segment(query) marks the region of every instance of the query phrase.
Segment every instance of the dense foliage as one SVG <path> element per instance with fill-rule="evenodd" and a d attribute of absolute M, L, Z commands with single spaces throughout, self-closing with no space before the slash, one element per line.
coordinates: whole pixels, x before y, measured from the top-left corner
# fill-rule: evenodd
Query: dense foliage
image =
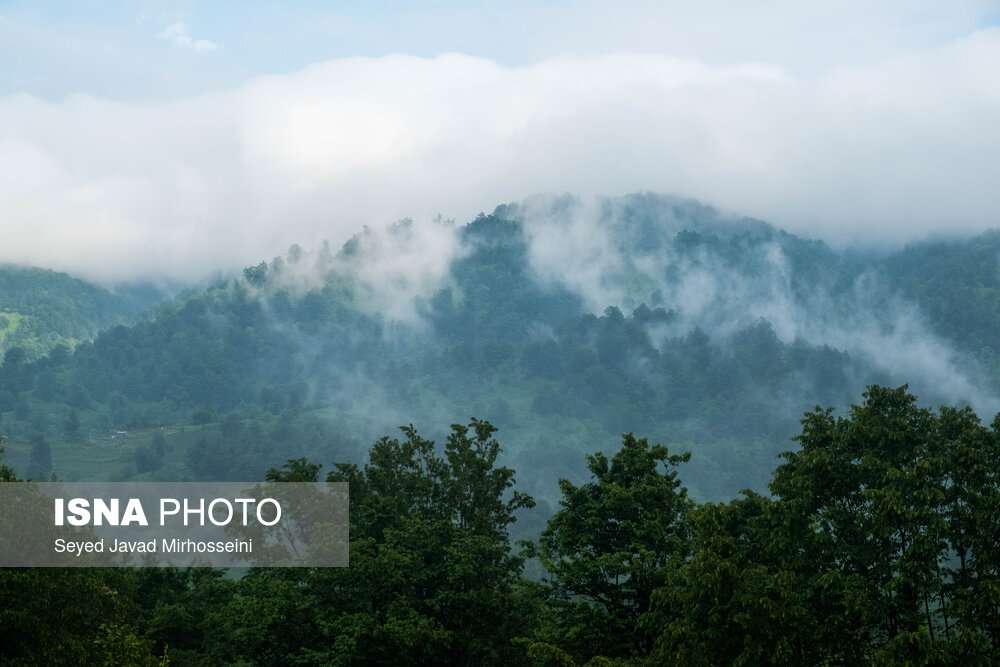
<path fill-rule="evenodd" d="M 986 664 L 1000 659 L 1000 568 L 996 547 L 1000 506 L 1000 418 L 987 429 L 970 410 L 920 408 L 905 388 L 871 387 L 845 418 L 819 408 L 805 416 L 798 446 L 773 473 L 770 498 L 750 492 L 728 503 L 694 503 L 680 482 L 679 468 L 688 458 L 627 433 L 616 453 L 587 456 L 592 480 L 580 486 L 562 479 L 560 508 L 549 520 L 539 542 L 516 555 L 507 529 L 534 501 L 515 489 L 514 470 L 497 465 L 499 446 L 487 421 L 453 426 L 442 451 L 408 426 L 401 438 L 383 438 L 372 445 L 366 465 L 336 464 L 326 479 L 351 483 L 350 568 L 254 570 L 235 580 L 216 570 L 0 570 L 0 652 L 6 664 L 149 664 L 202 665 L 475 664 L 479 665 L 668 664 L 717 665 L 796 664 Z M 316 481 L 322 466 L 298 458 L 266 474 L 273 481 Z M 548 573 L 542 584 L 523 578 L 524 557 L 539 556 Z M 11 469 L 1 467 L 3 481 L 15 479 Z"/>
<path fill-rule="evenodd" d="M 919 243 L 890 254 L 843 252 L 686 201 L 636 194 L 583 211 L 572 197 L 506 206 L 446 233 L 457 247 L 430 279 L 402 263 L 436 251 L 410 222 L 360 233 L 337 252 L 297 248 L 206 289 L 190 291 L 137 317 L 153 292 L 106 291 L 49 271 L 0 268 L 0 438 L 7 451 L 0 478 L 148 480 L 245 480 L 265 477 L 278 480 L 319 479 L 322 461 L 337 461 L 327 478 L 351 482 L 351 568 L 336 570 L 253 570 L 239 577 L 212 570 L 0 571 L 0 659 L 6 664 L 587 664 L 983 664 L 997 659 L 1000 422 L 986 429 L 965 403 L 995 408 L 999 374 L 1000 235 Z M 901 384 L 910 377 L 938 411 L 921 408 Z M 805 411 L 795 449 L 773 468 Z M 595 444 L 620 441 L 619 450 L 587 454 Z M 370 439 L 411 421 L 400 438 Z M 867 386 L 864 402 L 837 416 L 843 408 Z M 490 419 L 443 427 L 467 414 Z"/>
<path fill-rule="evenodd" d="M 913 340 L 915 354 L 944 354 L 941 341 L 954 341 L 954 370 L 938 359 L 930 368 L 963 373 L 972 383 L 955 389 L 924 376 L 920 392 L 941 403 L 975 399 L 968 389 L 993 391 L 996 376 L 979 372 L 993 364 L 992 315 L 998 287 L 985 280 L 985 258 L 951 281 L 947 292 L 929 301 L 923 286 L 937 282 L 937 264 L 909 259 L 922 245 L 882 259 L 854 258 L 750 220 L 731 220 L 697 204 L 649 196 L 611 200 L 598 219 L 612 244 L 610 259 L 594 258 L 597 296 L 540 266 L 539 222 L 522 206 L 505 206 L 458 229 L 459 249 L 429 293 L 404 290 L 395 303 L 385 299 L 408 275 L 383 280 L 368 274 L 389 262 L 382 245 L 413 243 L 414 225 L 402 222 L 379 236 L 368 229 L 334 254 L 325 247 L 311 253 L 294 246 L 285 256 L 246 269 L 242 276 L 161 304 L 134 326 L 116 326 L 38 360 L 30 348 L 11 346 L 0 369 L 0 418 L 7 427 L 9 461 L 25 475 L 127 479 L 245 478 L 272 463 L 275 442 L 285 457 L 359 457 L 365 440 L 402 422 L 444 423 L 457 414 L 484 415 L 504 430 L 508 444 L 505 462 L 522 468 L 525 487 L 550 507 L 556 500 L 555 476 L 588 474 L 575 441 L 613 438 L 626 429 L 672 439 L 693 453 L 687 484 L 698 498 L 728 498 L 742 488 L 764 489 L 773 459 L 801 413 L 816 404 L 844 406 L 867 383 L 908 380 L 878 354 L 914 333 L 910 309 L 891 305 L 908 297 L 925 306 L 940 339 Z M 573 233 L 573 199 L 551 203 L 555 229 Z M 32 287 L 18 303 L 44 302 L 45 274 L 18 273 Z M 973 323 L 957 328 L 949 308 L 960 308 Z M 987 234 L 968 251 L 983 255 L 994 239 Z M 950 251 L 959 263 L 967 251 L 960 244 Z M 126 445 L 111 438 L 126 431 Z"/>
<path fill-rule="evenodd" d="M 93 339 L 100 331 L 119 324 L 131 323 L 148 307 L 165 296 L 165 291 L 148 284 L 123 285 L 112 292 L 62 273 L 42 269 L 0 265 L 0 355 L 16 347 L 15 359 L 34 360 L 49 353 L 58 346 L 71 347 L 80 341 Z"/>

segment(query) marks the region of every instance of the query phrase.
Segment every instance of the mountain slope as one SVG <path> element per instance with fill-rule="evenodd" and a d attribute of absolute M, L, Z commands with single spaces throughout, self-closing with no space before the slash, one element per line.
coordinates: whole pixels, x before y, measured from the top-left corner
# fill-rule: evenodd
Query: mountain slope
<path fill-rule="evenodd" d="M 45 355 L 58 345 L 74 346 L 77 342 L 94 338 L 98 332 L 115 325 L 133 322 L 148 306 L 165 297 L 164 293 L 150 285 L 122 286 L 113 292 L 62 273 L 36 268 L 0 265 L 0 355 L 15 347 L 20 348 L 24 359 L 33 360 Z"/>
<path fill-rule="evenodd" d="M 0 370 L 0 413 L 11 437 L 11 461 L 44 472 L 44 456 L 28 456 L 43 440 L 52 447 L 52 468 L 62 476 L 249 479 L 288 458 L 358 460 L 370 440 L 400 424 L 440 425 L 477 416 L 500 425 L 507 459 L 532 493 L 553 499 L 557 477 L 585 475 L 581 454 L 631 431 L 694 453 L 685 482 L 701 498 L 726 498 L 747 487 L 763 490 L 778 453 L 789 448 L 802 413 L 818 404 L 847 406 L 870 383 L 914 383 L 914 390 L 931 402 L 972 402 L 982 415 L 995 408 L 998 386 L 985 363 L 987 345 L 975 352 L 920 296 L 921 265 L 904 259 L 921 245 L 894 255 L 857 258 L 748 219 L 729 218 L 694 202 L 646 194 L 586 203 L 570 197 L 538 198 L 502 207 L 463 226 L 445 221 L 364 230 L 337 252 L 292 248 L 286 255 L 247 269 L 242 277 L 161 305 L 143 322 L 102 332 L 94 341 L 35 362 L 10 358 Z M 959 273 L 947 289 L 964 299 L 982 329 L 988 330 L 991 293 L 968 285 Z M 129 431 L 127 443 L 111 440 L 117 431 Z"/>

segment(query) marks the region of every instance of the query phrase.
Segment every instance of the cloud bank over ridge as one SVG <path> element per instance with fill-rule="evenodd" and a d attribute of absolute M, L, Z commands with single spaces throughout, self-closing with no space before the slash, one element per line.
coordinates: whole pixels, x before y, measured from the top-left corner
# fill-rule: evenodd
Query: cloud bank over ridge
<path fill-rule="evenodd" d="M 612 195 L 644 190 L 694 197 L 725 210 L 760 218 L 798 234 L 834 242 L 897 243 L 922 235 L 972 232 L 997 225 L 996 155 L 1000 155 L 1000 80 L 994 73 L 1000 58 L 1000 29 L 990 27 L 944 46 L 898 54 L 874 65 L 833 68 L 806 79 L 767 62 L 714 67 L 696 59 L 632 53 L 556 57 L 512 68 L 472 56 L 345 58 L 319 63 L 290 74 L 254 78 L 233 90 L 162 103 L 116 102 L 78 94 L 54 103 L 20 93 L 0 97 L 0 218 L 4 232 L 0 260 L 47 266 L 104 281 L 143 277 L 196 278 L 216 269 L 233 270 L 271 256 L 294 243 L 317 245 L 326 238 L 336 247 L 362 228 L 412 216 L 418 224 L 439 214 L 464 222 L 482 210 L 538 192 Z"/>

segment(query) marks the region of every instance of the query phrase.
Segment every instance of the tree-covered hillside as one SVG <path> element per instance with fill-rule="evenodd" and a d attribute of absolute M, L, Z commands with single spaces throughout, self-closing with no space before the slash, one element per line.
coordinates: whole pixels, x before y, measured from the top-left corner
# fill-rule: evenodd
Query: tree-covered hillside
<path fill-rule="evenodd" d="M 117 324 L 107 294 L 45 272 L 20 272 L 22 301 L 7 301 L 17 323 L 52 312 L 53 335 L 76 344 L 8 348 L 0 372 L 0 432 L 6 452 L 0 482 L 17 477 L 110 480 L 314 480 L 351 482 L 350 569 L 262 570 L 235 579 L 217 571 L 0 571 L 0 657 L 11 664 L 585 664 L 594 659 L 633 664 L 984 664 L 997 660 L 996 477 L 999 421 L 984 429 L 966 403 L 985 416 L 1000 408 L 997 359 L 998 236 L 918 243 L 894 253 L 842 252 L 752 220 L 731 218 L 690 201 L 636 194 L 587 204 L 567 196 L 505 205 L 464 225 L 442 220 L 363 230 L 336 251 L 295 247 L 232 278 L 161 303 L 132 324 Z M 71 308 L 57 289 L 42 289 L 48 279 L 82 290 Z M 906 383 L 937 411 L 918 406 Z M 77 321 L 105 328 L 90 337 Z M 52 610 L 72 598 L 72 609 L 61 616 Z"/>
<path fill-rule="evenodd" d="M 986 366 L 993 377 L 1000 377 L 1000 231 L 990 231 L 970 239 L 916 243 L 886 258 L 883 263 L 886 278 L 905 295 L 919 305 L 936 332 L 954 342 L 956 347 Z"/>
<path fill-rule="evenodd" d="M 131 323 L 149 306 L 165 297 L 165 292 L 150 285 L 121 285 L 113 292 L 65 274 L 43 269 L 0 265 L 0 355 L 13 347 L 21 350 L 17 355 L 21 361 L 31 361 L 47 354 L 58 346 L 72 347 L 79 342 L 92 339 L 101 331 L 115 325 Z"/>
<path fill-rule="evenodd" d="M 28 474 L 125 479 L 246 478 L 281 457 L 353 458 L 362 455 L 361 443 L 402 423 L 443 424 L 458 415 L 483 416 L 505 430 L 507 462 L 522 470 L 522 482 L 544 504 L 554 501 L 556 477 L 586 475 L 579 454 L 585 442 L 604 441 L 632 429 L 693 452 L 687 483 L 698 498 L 728 498 L 744 487 L 761 490 L 802 413 L 818 404 L 843 406 L 868 383 L 908 383 L 934 403 L 968 402 L 981 411 L 995 409 L 1000 388 L 991 368 L 994 284 L 986 280 L 990 234 L 965 244 L 920 244 L 891 255 L 843 253 L 752 220 L 728 217 L 691 201 L 644 194 L 588 203 L 570 197 L 539 198 L 500 207 L 464 225 L 439 220 L 425 225 L 404 221 L 385 229 L 365 229 L 338 250 L 292 248 L 285 255 L 246 269 L 241 276 L 162 304 L 140 323 L 107 329 L 94 339 L 36 361 L 13 347 L 0 370 L 0 408 L 12 464 Z M 925 288 L 946 265 L 907 258 L 942 247 L 942 256 L 972 268 L 941 281 L 947 290 L 930 301 Z M 963 328 L 950 319 L 960 301 L 970 322 Z"/>

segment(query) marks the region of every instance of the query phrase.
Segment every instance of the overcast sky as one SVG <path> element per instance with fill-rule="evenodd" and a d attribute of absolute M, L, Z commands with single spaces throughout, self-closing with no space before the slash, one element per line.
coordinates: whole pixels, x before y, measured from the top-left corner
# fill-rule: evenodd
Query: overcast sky
<path fill-rule="evenodd" d="M 949 2 L 548 2 L 320 3 L 107 1 L 0 2 L 0 260 L 51 267 L 103 281 L 142 277 L 199 278 L 215 269 L 232 270 L 282 253 L 290 243 L 338 245 L 362 227 L 412 217 L 418 222 L 438 214 L 464 222 L 480 211 L 539 192 L 616 195 L 641 189 L 694 197 L 728 211 L 762 218 L 796 233 L 839 243 L 898 243 L 932 234 L 969 233 L 1000 224 L 1000 2 Z"/>

